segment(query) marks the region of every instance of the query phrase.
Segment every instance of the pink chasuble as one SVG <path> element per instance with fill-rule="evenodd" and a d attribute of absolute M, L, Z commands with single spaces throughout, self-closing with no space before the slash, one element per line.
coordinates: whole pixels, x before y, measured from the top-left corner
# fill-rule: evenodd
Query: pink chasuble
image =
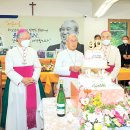
<path fill-rule="evenodd" d="M 36 111 L 37 107 L 36 94 L 36 87 L 35 83 L 32 84 L 27 86 L 26 89 L 26 102 L 27 118 L 27 125 L 28 129 L 30 129 L 36 127 Z M 25 66 L 21 67 L 21 66 L 19 67 L 14 67 L 14 70 L 22 76 L 25 77 L 32 77 L 34 71 L 34 67 L 32 66 Z"/>

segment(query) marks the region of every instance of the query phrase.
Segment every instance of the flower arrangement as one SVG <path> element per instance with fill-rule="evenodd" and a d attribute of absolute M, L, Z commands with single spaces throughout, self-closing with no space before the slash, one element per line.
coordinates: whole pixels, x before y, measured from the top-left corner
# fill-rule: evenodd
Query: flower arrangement
<path fill-rule="evenodd" d="M 98 93 L 94 96 L 95 95 L 87 95 L 87 97 L 85 98 L 81 98 L 80 100 L 82 112 L 82 115 L 80 121 L 80 126 L 81 124 L 80 130 L 108 130 L 108 128 L 112 128 L 110 129 L 113 130 L 117 127 L 130 126 L 130 97 L 127 95 L 124 100 L 124 102 L 119 102 L 116 104 L 107 104 L 107 105 L 102 103 L 101 99 L 101 95 L 102 94 Z"/>
<path fill-rule="evenodd" d="M 50 63 L 48 64 L 42 64 L 42 68 L 41 71 L 44 72 L 49 72 L 53 71 L 54 67 L 54 65 L 50 59 Z"/>

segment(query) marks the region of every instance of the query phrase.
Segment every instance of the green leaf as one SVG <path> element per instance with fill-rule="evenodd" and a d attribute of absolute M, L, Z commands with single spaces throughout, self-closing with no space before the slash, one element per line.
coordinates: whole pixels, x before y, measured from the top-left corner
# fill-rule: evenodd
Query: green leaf
<path fill-rule="evenodd" d="M 127 86 L 127 89 L 130 90 L 130 86 Z"/>

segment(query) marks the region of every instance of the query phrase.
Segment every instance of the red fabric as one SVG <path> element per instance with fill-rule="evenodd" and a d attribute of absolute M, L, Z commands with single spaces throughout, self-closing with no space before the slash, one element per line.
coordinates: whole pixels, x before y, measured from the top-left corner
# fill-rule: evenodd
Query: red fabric
<path fill-rule="evenodd" d="M 116 65 L 107 65 L 110 67 L 105 70 L 110 73 L 113 71 L 113 70 L 115 66 Z M 116 80 L 112 81 L 115 83 L 116 83 Z"/>
<path fill-rule="evenodd" d="M 60 77 L 64 77 L 73 78 L 78 78 L 79 72 L 74 72 L 72 70 L 69 76 L 66 76 L 60 75 Z"/>
<path fill-rule="evenodd" d="M 116 65 L 107 65 L 110 67 L 105 70 L 110 73 L 113 71 L 113 70 L 115 66 Z"/>
<path fill-rule="evenodd" d="M 28 129 L 30 129 L 36 127 L 36 111 L 37 107 L 36 103 L 37 105 L 36 98 L 36 87 L 35 83 L 32 84 L 27 86 L 26 89 L 26 101 L 27 117 L 27 123 Z M 34 67 L 32 66 L 25 66 L 23 67 L 14 67 L 14 70 L 22 76 L 25 77 L 32 77 L 34 71 Z"/>

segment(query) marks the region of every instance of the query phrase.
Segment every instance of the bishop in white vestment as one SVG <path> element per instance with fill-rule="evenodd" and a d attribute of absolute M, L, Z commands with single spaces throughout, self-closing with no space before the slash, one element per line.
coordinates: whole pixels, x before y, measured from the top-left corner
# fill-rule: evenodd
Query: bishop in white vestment
<path fill-rule="evenodd" d="M 37 110 L 37 108 L 41 99 L 40 98 L 40 94 L 38 84 L 38 80 L 40 75 L 41 67 L 36 51 L 29 47 L 29 42 L 30 36 L 27 30 L 25 29 L 20 29 L 18 32 L 18 38 L 17 36 L 18 45 L 12 49 L 8 51 L 6 56 L 5 63 L 5 69 L 6 73 L 10 80 L 9 93 L 8 101 L 8 105 L 6 121 L 6 125 L 5 129 L 8 130 L 41 130 L 42 127 L 39 113 Z"/>
<path fill-rule="evenodd" d="M 115 78 L 116 80 L 121 67 L 121 58 L 120 53 L 118 48 L 110 44 L 112 43 L 110 43 L 111 37 L 111 33 L 107 31 L 103 31 L 105 32 L 102 32 L 101 36 L 102 42 L 102 51 L 103 51 L 109 67 L 111 67 L 106 70 L 110 73 L 110 76 L 113 82 L 114 80 L 115 82 Z"/>
<path fill-rule="evenodd" d="M 60 52 L 59 53 L 57 56 L 55 65 L 54 72 L 60 75 L 59 81 L 61 78 L 63 81 L 64 88 L 66 97 L 70 97 L 71 96 L 71 92 L 70 85 L 72 81 L 78 78 L 78 74 L 80 73 L 81 67 L 82 66 L 84 57 L 82 53 L 76 50 L 77 45 L 78 41 L 77 37 L 75 36 L 77 35 L 71 34 L 67 37 L 67 43 L 66 41 L 67 49 L 64 50 Z M 59 84 L 58 82 L 58 86 L 59 88 Z"/>

